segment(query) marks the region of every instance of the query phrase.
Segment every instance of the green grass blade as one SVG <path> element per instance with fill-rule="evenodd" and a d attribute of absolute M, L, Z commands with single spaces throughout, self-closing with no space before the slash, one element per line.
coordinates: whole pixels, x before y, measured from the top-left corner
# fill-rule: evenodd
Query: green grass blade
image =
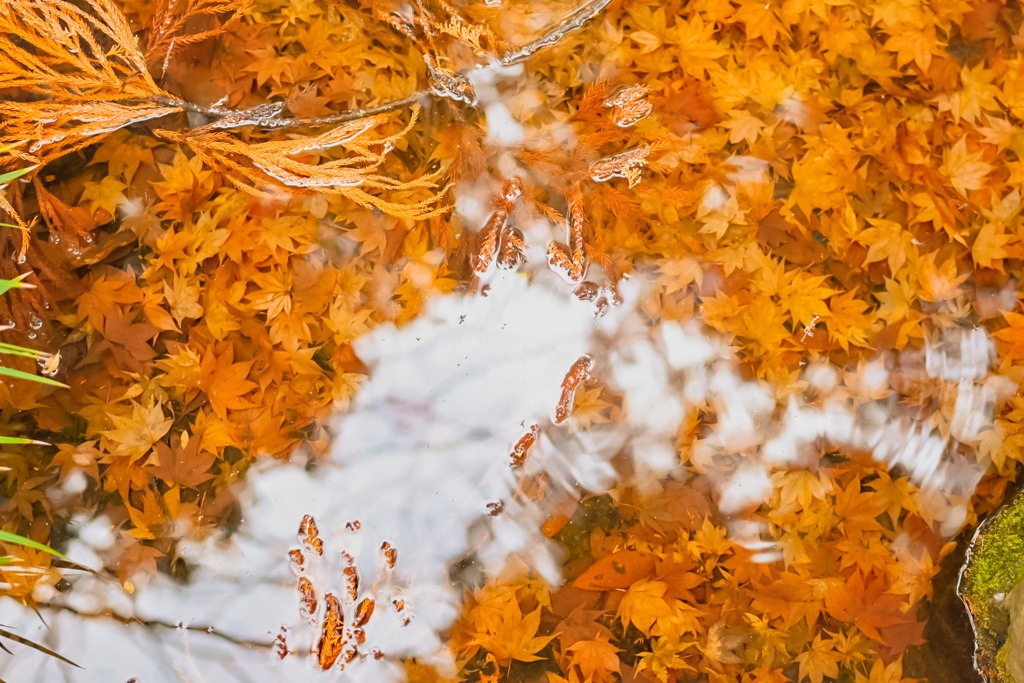
<path fill-rule="evenodd" d="M 31 439 L 18 437 L 0 436 L 0 445 L 52 445 L 47 442 Z"/>
<path fill-rule="evenodd" d="M 20 535 L 5 531 L 0 530 L 0 541 L 9 543 L 13 543 L 21 545 L 46 552 L 62 559 L 66 559 L 64 555 L 46 545 Z"/>
<path fill-rule="evenodd" d="M 21 379 L 64 388 L 68 388 L 67 385 L 52 379 L 26 372 L 2 366 L 0 366 L 0 376 L 6 376 L 17 379 Z"/>
<path fill-rule="evenodd" d="M 90 573 L 98 577 L 103 577 L 94 569 L 67 559 L 55 558 L 52 562 L 52 566 L 64 569 L 73 569 Z"/>
<path fill-rule="evenodd" d="M 5 629 L 0 628 L 0 636 L 29 647 L 49 656 L 53 657 L 78 668 L 84 668 L 76 663 L 66 658 L 54 651 L 30 640 L 17 635 Z"/>
<path fill-rule="evenodd" d="M 3 185 L 15 179 L 24 175 L 32 170 L 31 168 L 24 168 L 11 171 L 6 173 L 0 174 L 0 185 Z"/>
<path fill-rule="evenodd" d="M 22 281 L 30 274 L 28 273 L 24 273 L 12 279 L 0 279 L 0 296 L 11 289 L 24 288 L 33 289 L 34 285 Z M 17 226 L 10 226 L 7 224 L 0 224 L 9 227 L 19 227 Z"/>
<path fill-rule="evenodd" d="M 8 343 L 0 342 L 0 353 L 32 358 L 39 360 L 45 360 L 50 356 L 47 353 Z"/>

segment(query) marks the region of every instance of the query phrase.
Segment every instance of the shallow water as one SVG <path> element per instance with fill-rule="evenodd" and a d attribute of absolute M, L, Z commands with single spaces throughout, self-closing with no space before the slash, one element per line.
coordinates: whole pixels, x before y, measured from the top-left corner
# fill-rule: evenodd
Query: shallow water
<path fill-rule="evenodd" d="M 368 681 L 833 681 L 972 680 L 970 628 L 953 590 L 972 530 L 1013 491 L 1022 456 L 1020 242 L 1021 14 L 997 3 L 782 3 L 394 4 L 271 0 L 221 5 L 182 21 L 192 4 L 91 3 L 85 25 L 68 5 L 9 0 L 0 23 L 11 58 L 0 62 L 4 102 L 0 144 L 26 142 L 39 159 L 3 158 L 0 171 L 38 162 L 39 170 L 6 190 L 30 237 L 0 232 L 3 279 L 27 270 L 36 289 L 8 292 L 0 310 L 10 341 L 61 352 L 55 375 L 67 388 L 13 382 L 0 386 L 4 433 L 46 440 L 4 453 L 4 528 L 53 545 L 96 573 L 54 569 L 49 555 L 11 546 L 0 623 L 82 665 L 80 669 L 15 643 L 0 672 L 9 681 L 363 680 Z M 37 66 L 50 40 L 55 68 Z"/>

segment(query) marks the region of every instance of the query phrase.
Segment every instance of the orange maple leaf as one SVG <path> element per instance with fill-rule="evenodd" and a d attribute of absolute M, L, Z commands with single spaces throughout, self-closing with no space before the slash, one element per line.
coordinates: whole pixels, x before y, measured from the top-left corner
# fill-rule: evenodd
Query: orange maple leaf
<path fill-rule="evenodd" d="M 254 407 L 255 403 L 244 397 L 259 386 L 254 382 L 247 379 L 252 366 L 252 361 L 233 363 L 233 346 L 228 344 L 224 353 L 218 356 L 209 348 L 201 363 L 198 387 L 205 391 L 213 409 L 220 417 L 227 417 L 227 410 L 241 410 Z"/>
<path fill-rule="evenodd" d="M 606 637 L 599 636 L 592 640 L 579 641 L 567 648 L 567 652 L 571 653 L 570 667 L 578 667 L 584 679 L 596 681 L 606 680 L 608 673 L 620 673 L 620 662 L 617 654 L 620 649 L 612 645 Z"/>
<path fill-rule="evenodd" d="M 473 644 L 481 645 L 500 662 L 516 661 L 529 662 L 541 660 L 537 653 L 545 648 L 556 635 L 536 636 L 540 624 L 541 612 L 540 606 L 525 617 L 521 613 L 517 602 L 513 601 L 494 631 L 474 640 Z"/>

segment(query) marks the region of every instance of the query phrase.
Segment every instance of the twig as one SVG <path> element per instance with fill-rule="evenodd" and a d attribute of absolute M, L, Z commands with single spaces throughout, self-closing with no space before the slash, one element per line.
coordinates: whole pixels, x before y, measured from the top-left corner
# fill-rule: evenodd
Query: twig
<path fill-rule="evenodd" d="M 419 90 L 403 98 L 368 107 L 349 110 L 319 117 L 305 118 L 300 117 L 268 118 L 260 117 L 254 112 L 250 123 L 266 129 L 278 129 L 303 126 L 312 127 L 342 123 L 403 109 L 433 95 L 430 90 Z M 176 107 L 186 111 L 198 113 L 215 119 L 226 118 L 243 118 L 247 111 L 214 106 L 205 106 L 177 98 L 160 97 L 149 100 L 155 104 Z"/>
<path fill-rule="evenodd" d="M 159 620 L 150 620 L 120 615 L 109 611 L 91 612 L 80 610 L 65 604 L 49 603 L 39 603 L 40 607 L 66 611 L 83 618 L 108 618 L 125 625 L 138 625 L 145 628 L 158 627 L 174 630 L 184 630 L 197 632 L 216 637 L 237 645 L 241 645 L 250 648 L 269 650 L 273 648 L 273 642 L 248 640 L 233 637 L 208 626 L 175 624 Z"/>

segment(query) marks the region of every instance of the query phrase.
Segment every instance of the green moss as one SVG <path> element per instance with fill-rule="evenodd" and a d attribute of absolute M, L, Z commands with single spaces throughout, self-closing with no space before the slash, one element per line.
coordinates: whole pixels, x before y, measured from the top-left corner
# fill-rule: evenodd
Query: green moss
<path fill-rule="evenodd" d="M 1003 683 L 1016 683 L 1008 670 L 1008 660 L 1009 644 L 1007 643 L 1002 646 L 997 652 L 995 660 L 998 671 L 1005 672 L 1007 678 L 1003 679 Z"/>
<path fill-rule="evenodd" d="M 1012 683 L 1019 681 L 1024 681 L 1024 582 L 1019 582 L 1008 596 L 1006 602 L 1010 617 L 1010 623 L 1006 645 L 1000 649 L 997 664 L 1000 671 L 1006 672 L 1006 680 Z"/>
<path fill-rule="evenodd" d="M 960 591 L 973 614 L 979 651 L 979 666 L 986 674 L 1002 683 L 1013 683 L 1014 679 L 1007 666 L 1009 632 L 1011 628 L 1011 614 L 1008 597 L 1013 589 L 1024 580 L 1024 496 L 1019 496 L 981 527 L 969 553 L 967 564 L 963 572 Z"/>
<path fill-rule="evenodd" d="M 991 521 L 979 534 L 972 552 L 972 556 L 964 576 L 971 595 L 990 597 L 997 593 L 1011 590 L 1024 576 L 1024 503 L 1019 496 L 1013 503 Z"/>

